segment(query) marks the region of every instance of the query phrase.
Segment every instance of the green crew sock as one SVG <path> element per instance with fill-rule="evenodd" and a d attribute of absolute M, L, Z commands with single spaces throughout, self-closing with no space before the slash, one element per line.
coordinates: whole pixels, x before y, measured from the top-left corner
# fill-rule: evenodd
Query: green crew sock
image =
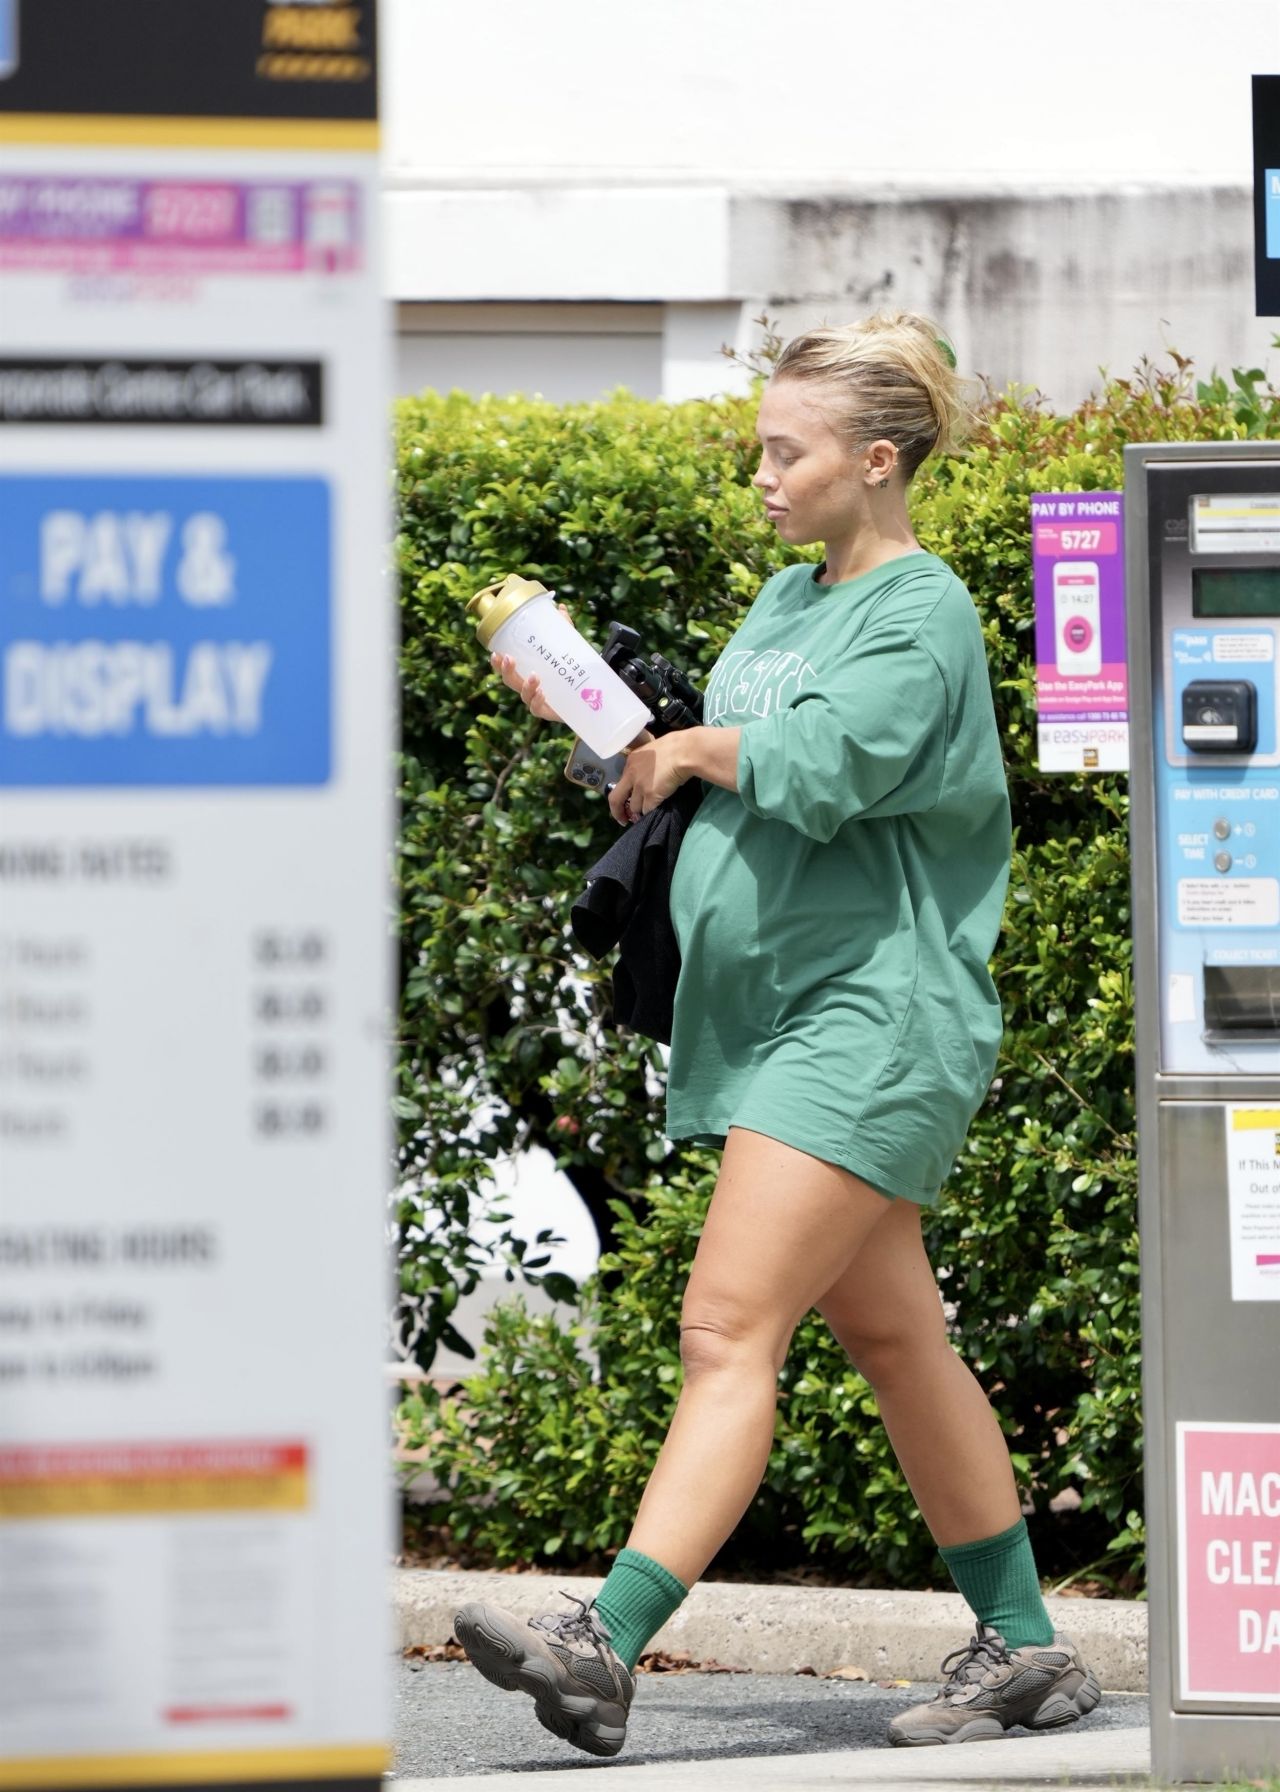
<path fill-rule="evenodd" d="M 662 1565 L 640 1552 L 625 1547 L 618 1555 L 594 1603 L 611 1634 L 612 1647 L 632 1673 L 645 1645 L 662 1627 L 687 1596 L 688 1589 Z"/>
<path fill-rule="evenodd" d="M 1025 1518 L 988 1539 L 938 1549 L 957 1586 L 980 1622 L 998 1631 L 1011 1649 L 1027 1645 L 1046 1646 L 1053 1641 L 1054 1629 L 1042 1598 Z"/>

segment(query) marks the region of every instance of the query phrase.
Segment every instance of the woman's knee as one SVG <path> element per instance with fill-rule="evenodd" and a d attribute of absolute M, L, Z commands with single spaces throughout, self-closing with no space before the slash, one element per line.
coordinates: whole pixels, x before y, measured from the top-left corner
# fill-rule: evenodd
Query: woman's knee
<path fill-rule="evenodd" d="M 695 1307 L 686 1309 L 681 1315 L 680 1354 L 685 1377 L 732 1368 L 768 1367 L 776 1377 L 785 1359 L 788 1337 L 779 1337 L 776 1327 L 754 1316 Z"/>

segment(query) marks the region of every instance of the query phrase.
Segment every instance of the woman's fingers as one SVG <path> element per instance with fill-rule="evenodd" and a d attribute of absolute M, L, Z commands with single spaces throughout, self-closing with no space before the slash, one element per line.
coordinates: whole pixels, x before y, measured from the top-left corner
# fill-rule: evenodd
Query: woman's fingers
<path fill-rule="evenodd" d="M 542 693 L 538 675 L 531 675 L 524 682 L 522 689 L 522 697 L 528 708 L 541 719 L 556 719 L 556 713 L 551 707 Z"/>
<path fill-rule="evenodd" d="M 543 696 L 539 679 L 535 673 L 524 679 L 516 670 L 513 657 L 491 653 L 491 663 L 509 687 L 517 692 L 530 710 L 541 719 L 558 719 L 555 711 Z"/>
<path fill-rule="evenodd" d="M 513 656 L 501 656 L 494 652 L 491 656 L 491 664 L 499 673 L 507 686 L 523 695 L 526 682 L 516 670 Z"/>

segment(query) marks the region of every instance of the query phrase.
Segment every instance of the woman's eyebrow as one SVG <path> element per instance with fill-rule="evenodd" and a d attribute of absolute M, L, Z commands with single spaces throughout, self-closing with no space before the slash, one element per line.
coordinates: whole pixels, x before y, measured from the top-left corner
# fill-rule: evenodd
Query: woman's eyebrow
<path fill-rule="evenodd" d="M 777 441 L 785 442 L 795 446 L 802 445 L 797 438 L 793 438 L 783 434 L 776 433 L 760 438 L 767 443 Z"/>

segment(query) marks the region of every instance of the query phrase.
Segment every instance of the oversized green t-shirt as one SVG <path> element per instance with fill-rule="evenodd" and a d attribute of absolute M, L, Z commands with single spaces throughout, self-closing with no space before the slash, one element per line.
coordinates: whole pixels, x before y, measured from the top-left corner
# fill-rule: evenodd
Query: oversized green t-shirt
<path fill-rule="evenodd" d="M 681 952 L 667 1080 L 666 1134 L 720 1147 L 731 1124 L 756 1130 L 852 1171 L 885 1194 L 933 1204 L 993 1075 L 1003 1016 L 988 965 L 999 931 L 1010 866 L 1010 807 L 980 624 L 966 587 L 940 558 L 915 550 L 855 579 L 824 587 L 811 563 L 792 565 L 767 580 L 713 669 L 704 697 L 704 725 L 740 727 L 736 792 L 709 783 L 684 837 L 670 888 L 671 918 Z"/>

